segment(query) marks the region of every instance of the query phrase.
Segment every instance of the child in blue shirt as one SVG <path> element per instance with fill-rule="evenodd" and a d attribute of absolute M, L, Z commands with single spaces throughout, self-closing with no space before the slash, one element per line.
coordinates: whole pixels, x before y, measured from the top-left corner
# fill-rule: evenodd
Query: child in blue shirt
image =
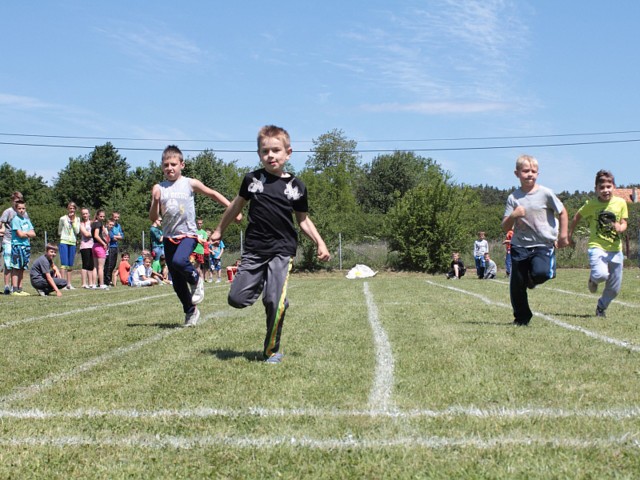
<path fill-rule="evenodd" d="M 23 291 L 22 286 L 24 271 L 29 268 L 30 252 L 30 239 L 36 236 L 33 225 L 26 214 L 26 204 L 22 199 L 16 202 L 16 214 L 11 222 L 12 237 L 11 241 L 12 265 L 12 280 L 13 290 L 12 295 L 23 296 L 29 296 L 29 293 Z"/>
<path fill-rule="evenodd" d="M 221 260 L 221 256 L 224 251 L 225 245 L 222 239 L 217 242 L 212 242 L 210 246 L 211 270 L 216 273 L 216 283 L 221 283 L 221 267 L 222 269 Z"/>

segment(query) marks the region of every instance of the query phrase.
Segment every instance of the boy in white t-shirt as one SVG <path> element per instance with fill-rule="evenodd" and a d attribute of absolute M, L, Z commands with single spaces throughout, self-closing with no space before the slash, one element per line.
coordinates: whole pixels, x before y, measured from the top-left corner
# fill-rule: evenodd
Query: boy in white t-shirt
<path fill-rule="evenodd" d="M 153 286 L 158 284 L 160 282 L 152 276 L 151 260 L 151 256 L 144 256 L 143 263 L 136 268 L 133 273 L 132 287 L 140 287 Z"/>

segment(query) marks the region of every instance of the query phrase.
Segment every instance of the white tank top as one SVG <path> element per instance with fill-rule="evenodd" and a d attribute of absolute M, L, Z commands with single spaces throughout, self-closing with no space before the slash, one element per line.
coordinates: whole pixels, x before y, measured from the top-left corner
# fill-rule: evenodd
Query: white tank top
<path fill-rule="evenodd" d="M 195 212 L 194 193 L 190 183 L 190 178 L 182 176 L 174 182 L 164 181 L 159 184 L 161 192 L 160 197 L 160 203 L 162 219 L 162 228 L 164 237 L 171 238 L 186 236 L 195 236 L 197 230 Z"/>

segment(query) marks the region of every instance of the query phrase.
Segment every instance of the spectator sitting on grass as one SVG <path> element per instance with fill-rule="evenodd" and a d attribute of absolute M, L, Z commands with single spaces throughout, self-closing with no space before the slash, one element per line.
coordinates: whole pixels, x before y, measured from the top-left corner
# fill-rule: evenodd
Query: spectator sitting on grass
<path fill-rule="evenodd" d="M 137 287 L 142 287 L 153 286 L 159 284 L 159 280 L 157 278 L 153 278 L 152 274 L 151 263 L 151 255 L 144 257 L 142 264 L 136 267 L 133 273 L 133 279 L 130 286 Z"/>
<path fill-rule="evenodd" d="M 485 271 L 483 279 L 494 279 L 497 274 L 497 266 L 495 262 L 490 258 L 490 254 L 488 252 L 484 254 Z"/>
<path fill-rule="evenodd" d="M 466 274 L 466 270 L 465 266 L 463 262 L 460 258 L 459 252 L 453 252 L 452 256 L 452 260 L 450 266 L 450 271 L 446 274 L 447 279 L 459 279 Z"/>
<path fill-rule="evenodd" d="M 30 271 L 30 279 L 32 287 L 42 296 L 46 296 L 55 290 L 56 296 L 61 297 L 62 295 L 61 289 L 64 289 L 67 285 L 67 281 L 61 277 L 60 271 L 53 261 L 57 254 L 58 250 L 57 246 L 50 244 L 46 245 L 45 254 L 36 259 L 33 264 Z"/>
<path fill-rule="evenodd" d="M 168 267 L 166 263 L 165 255 L 160 255 L 160 257 L 152 262 L 152 277 L 157 279 L 164 284 L 171 284 L 169 277 Z"/>
<path fill-rule="evenodd" d="M 129 278 L 130 274 L 131 266 L 129 262 L 130 256 L 128 252 L 123 252 L 121 256 L 121 260 L 118 267 L 118 274 L 116 278 L 120 280 L 121 285 L 129 285 Z"/>

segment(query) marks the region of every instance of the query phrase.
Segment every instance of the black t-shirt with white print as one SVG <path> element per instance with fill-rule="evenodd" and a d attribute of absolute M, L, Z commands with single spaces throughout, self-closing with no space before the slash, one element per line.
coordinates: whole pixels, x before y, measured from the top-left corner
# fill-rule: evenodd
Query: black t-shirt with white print
<path fill-rule="evenodd" d="M 296 252 L 298 235 L 294 223 L 294 212 L 308 212 L 308 203 L 306 187 L 303 182 L 290 174 L 285 177 L 280 177 L 270 174 L 263 168 L 245 175 L 239 193 L 241 197 L 250 202 L 248 216 L 249 225 L 247 229 L 245 244 L 246 250 L 254 253 L 267 255 L 280 254 L 295 256 Z"/>

